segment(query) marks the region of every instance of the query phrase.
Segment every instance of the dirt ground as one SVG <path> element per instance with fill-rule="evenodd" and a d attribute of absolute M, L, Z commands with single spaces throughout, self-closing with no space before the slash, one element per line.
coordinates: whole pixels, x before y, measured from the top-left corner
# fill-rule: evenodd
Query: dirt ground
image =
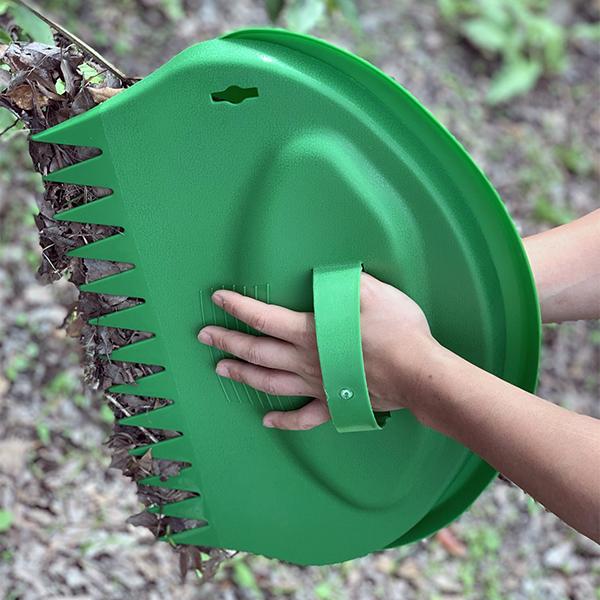
<path fill-rule="evenodd" d="M 105 445 L 112 417 L 95 393 L 82 389 L 77 345 L 59 328 L 76 294 L 66 280 L 47 288 L 37 284 L 34 273 L 41 258 L 33 222 L 34 198 L 41 190 L 40 178 L 32 173 L 23 132 L 0 138 L 0 598 L 29 600 L 46 598 L 221 599 L 287 598 L 297 600 L 476 598 L 500 599 L 591 600 L 600 598 L 600 547 L 572 530 L 510 483 L 498 479 L 451 529 L 467 552 L 453 552 L 437 538 L 327 568 L 302 568 L 241 554 L 221 569 L 215 580 L 200 586 L 192 573 L 181 583 L 177 557 L 165 543 L 155 543 L 147 531 L 124 524 L 127 517 L 139 510 L 133 485 L 109 467 L 109 454 Z M 600 87 L 597 44 L 570 44 L 565 73 L 542 81 L 535 91 L 505 107 L 491 108 L 483 101 L 492 65 L 455 37 L 440 19 L 435 3 L 381 0 L 360 3 L 362 39 L 337 16 L 314 32 L 358 52 L 396 78 L 433 111 L 469 150 L 499 191 L 524 236 L 600 207 Z M 59 20 L 95 46 L 130 75 L 145 75 L 185 46 L 237 27 L 267 23 L 261 1 L 189 0 L 184 16 L 164 17 L 159 0 L 103 2 L 45 2 Z M 600 418 L 600 323 L 576 322 L 545 328 L 539 394 L 574 410 Z M 555 15 L 564 25 L 582 19 L 584 3 L 555 3 Z"/>

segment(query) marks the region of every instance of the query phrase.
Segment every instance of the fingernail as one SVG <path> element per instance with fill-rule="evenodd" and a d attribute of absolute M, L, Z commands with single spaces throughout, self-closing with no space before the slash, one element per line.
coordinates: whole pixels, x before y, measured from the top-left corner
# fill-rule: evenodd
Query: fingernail
<path fill-rule="evenodd" d="M 263 420 L 263 425 L 268 428 L 273 428 L 274 426 L 274 424 L 271 418 L 265 417 Z"/>
<path fill-rule="evenodd" d="M 212 295 L 212 301 L 217 305 L 221 307 L 222 307 L 224 303 L 224 299 L 222 295 L 217 292 Z"/>
<path fill-rule="evenodd" d="M 218 375 L 225 377 L 229 377 L 230 372 L 228 367 L 227 366 L 222 364 L 218 364 L 216 368 L 216 371 Z"/>
<path fill-rule="evenodd" d="M 212 336 L 207 332 L 203 330 L 199 333 L 198 337 L 199 341 L 206 344 L 211 345 L 212 345 L 213 341 Z"/>

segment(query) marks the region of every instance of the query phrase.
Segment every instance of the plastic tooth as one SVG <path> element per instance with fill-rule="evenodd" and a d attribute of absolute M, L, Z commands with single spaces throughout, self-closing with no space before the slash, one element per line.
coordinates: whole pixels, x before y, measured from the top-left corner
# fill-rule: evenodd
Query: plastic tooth
<path fill-rule="evenodd" d="M 113 193 L 83 205 L 54 214 L 54 219 L 58 221 L 68 221 L 101 225 L 124 226 L 125 218 L 122 202 L 118 194 Z"/>
<path fill-rule="evenodd" d="M 75 184 L 79 185 L 94 186 L 109 188 L 114 188 L 112 184 L 114 177 L 109 159 L 103 155 L 99 155 L 55 171 L 43 177 L 44 181 Z"/>
<path fill-rule="evenodd" d="M 141 297 L 141 293 L 136 293 L 136 290 L 143 290 L 145 286 L 144 278 L 136 268 L 133 268 L 128 270 L 96 280 L 80 286 L 80 290 L 84 292 L 88 292 L 111 295 L 132 297 L 134 298 Z"/>
<path fill-rule="evenodd" d="M 155 323 L 152 312 L 147 303 L 143 303 L 135 306 L 87 320 L 91 325 L 143 331 L 148 332 L 153 332 Z"/>
<path fill-rule="evenodd" d="M 192 497 L 178 502 L 170 503 L 165 505 L 149 507 L 147 511 L 154 514 L 160 514 L 165 516 L 174 517 L 185 519 L 206 520 L 204 514 L 204 503 L 202 497 Z"/>
<path fill-rule="evenodd" d="M 137 426 L 153 429 L 172 430 L 179 430 L 182 422 L 177 410 L 173 405 L 167 406 L 118 420 L 120 425 Z"/>
<path fill-rule="evenodd" d="M 149 450 L 151 450 L 153 459 L 179 461 L 186 462 L 185 457 L 189 455 L 187 442 L 183 436 L 179 436 L 165 440 L 156 443 L 138 447 L 129 451 L 129 454 L 135 456 L 143 456 Z"/>
<path fill-rule="evenodd" d="M 174 385 L 172 379 L 167 371 L 162 371 L 138 379 L 132 384 L 120 384 L 109 387 L 109 393 L 118 393 L 166 399 L 172 399 L 174 392 Z"/>
<path fill-rule="evenodd" d="M 177 544 L 188 545 L 193 545 L 213 547 L 219 547 L 223 546 L 220 542 L 215 529 L 209 525 L 207 525 L 191 529 L 167 536 L 163 536 L 161 539 L 166 541 L 170 541 Z"/>
<path fill-rule="evenodd" d="M 164 355 L 161 346 L 156 337 L 152 337 L 135 343 L 124 346 L 113 351 L 110 355 L 110 360 L 114 361 L 131 362 L 152 365 L 161 365 Z"/>
<path fill-rule="evenodd" d="M 201 491 L 192 477 L 193 470 L 189 467 L 180 470 L 178 474 L 163 481 L 159 476 L 151 476 L 138 481 L 138 484 L 142 485 L 187 491 L 198 493 Z"/>
<path fill-rule="evenodd" d="M 69 119 L 59 124 L 32 136 L 32 140 L 36 142 L 60 144 L 93 147 L 99 147 L 104 141 L 104 137 L 101 120 L 101 114 L 102 109 L 100 104 L 100 106 L 75 117 Z"/>
<path fill-rule="evenodd" d="M 136 257 L 134 248 L 127 234 L 120 233 L 82 246 L 68 252 L 68 256 L 75 257 L 129 263 L 133 263 Z"/>

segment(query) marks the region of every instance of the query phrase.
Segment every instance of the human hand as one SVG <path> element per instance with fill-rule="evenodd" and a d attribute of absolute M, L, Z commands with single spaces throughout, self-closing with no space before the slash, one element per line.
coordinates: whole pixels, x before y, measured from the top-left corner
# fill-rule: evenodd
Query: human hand
<path fill-rule="evenodd" d="M 272 411 L 264 416 L 263 424 L 268 427 L 296 430 L 310 429 L 327 421 L 330 417 L 322 382 L 316 339 L 313 313 L 296 312 L 279 306 L 267 304 L 232 291 L 218 290 L 212 297 L 214 303 L 228 313 L 266 335 L 260 337 L 216 326 L 206 326 L 199 333 L 198 340 L 232 354 L 237 359 L 222 359 L 216 366 L 217 373 L 272 395 L 305 396 L 314 399 L 299 409 L 288 411 Z M 431 335 L 425 315 L 416 303 L 399 290 L 363 272 L 361 276 L 360 306 L 362 349 L 370 398 L 374 411 L 385 411 L 411 407 L 418 394 L 423 365 L 428 355 L 437 344 Z"/>

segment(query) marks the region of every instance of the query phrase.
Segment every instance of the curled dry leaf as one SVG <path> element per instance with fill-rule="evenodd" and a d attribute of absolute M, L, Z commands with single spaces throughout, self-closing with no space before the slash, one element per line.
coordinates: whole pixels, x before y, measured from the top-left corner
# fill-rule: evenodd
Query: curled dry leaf
<path fill-rule="evenodd" d="M 36 88 L 36 92 L 34 95 L 34 88 L 32 84 L 22 84 L 6 92 L 6 96 L 20 109 L 29 111 L 33 109 L 36 103 L 39 108 L 47 106 L 49 99 L 47 96 L 39 93 Z"/>
<path fill-rule="evenodd" d="M 90 87 L 88 90 L 92 97 L 95 102 L 99 104 L 123 91 L 123 88 L 113 88 L 109 87 L 95 88 Z"/>

